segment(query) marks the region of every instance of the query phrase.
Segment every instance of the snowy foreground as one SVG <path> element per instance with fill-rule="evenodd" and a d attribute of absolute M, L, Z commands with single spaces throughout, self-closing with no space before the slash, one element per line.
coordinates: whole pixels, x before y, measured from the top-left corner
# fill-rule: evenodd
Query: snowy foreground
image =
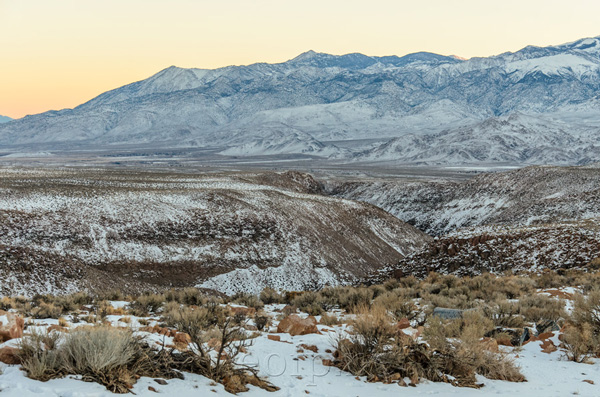
<path fill-rule="evenodd" d="M 300 336 L 262 332 L 254 341 L 239 362 L 259 367 L 260 374 L 279 387 L 279 391 L 270 393 L 252 386 L 241 396 L 299 396 L 307 394 L 318 396 L 345 396 L 450 395 L 473 396 L 500 395 L 545 396 L 564 396 L 569 395 L 600 396 L 600 363 L 598 359 L 592 364 L 580 364 L 567 361 L 560 349 L 551 353 L 542 352 L 541 341 L 529 342 L 521 348 L 503 347 L 521 368 L 528 382 L 518 383 L 491 380 L 478 376 L 478 382 L 486 384 L 481 389 L 461 388 L 444 383 L 435 383 L 424 380 L 415 387 L 401 387 L 396 384 L 369 383 L 363 378 L 357 378 L 336 368 L 323 365 L 323 360 L 334 358 L 331 353 L 336 336 L 345 333 L 345 325 L 335 326 L 317 325 L 321 334 L 312 334 Z M 3 396 L 115 396 L 99 384 L 83 382 L 75 377 L 53 380 L 44 383 L 27 378 L 18 366 L 11 366 L 0 363 L 0 391 Z M 231 395 L 220 385 L 202 376 L 185 373 L 185 380 L 174 379 L 158 382 L 151 378 L 140 378 L 131 391 L 137 395 L 150 396 L 160 393 L 174 396 Z M 115 326 L 139 327 L 138 318 L 132 316 L 129 325 L 119 321 L 122 316 L 111 315 L 106 318 Z M 36 324 L 29 326 L 28 330 L 57 324 L 58 320 L 48 319 L 44 320 L 31 320 Z M 168 345 L 173 339 L 157 334 L 143 333 L 150 340 Z M 265 312 L 275 314 L 284 305 L 266 305 Z M 550 340 L 557 346 L 560 344 L 557 332 Z M 11 340 L 0 347 L 17 345 L 17 340 Z M 270 340 L 268 335 L 278 335 L 281 341 Z M 408 327 L 404 332 L 413 334 L 418 331 Z M 157 323 L 157 319 L 147 318 L 152 326 Z M 302 343 L 308 345 L 312 350 L 301 347 Z M 269 329 L 275 332 L 277 322 Z M 70 329 L 80 324 L 69 324 Z M 115 307 L 124 303 L 114 302 Z"/>

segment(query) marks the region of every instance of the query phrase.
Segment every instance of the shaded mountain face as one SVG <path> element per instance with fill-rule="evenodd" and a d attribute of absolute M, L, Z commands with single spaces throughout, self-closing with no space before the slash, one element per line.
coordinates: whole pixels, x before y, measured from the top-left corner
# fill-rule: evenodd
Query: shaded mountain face
<path fill-rule="evenodd" d="M 226 67 L 215 70 L 168 68 L 147 79 L 105 93 L 76 108 L 30 116 L 0 127 L 0 146 L 67 148 L 146 144 L 161 147 L 214 147 L 225 156 L 244 156 L 280 154 L 310 155 L 340 161 L 442 164 L 459 164 L 489 162 L 578 164 L 598 159 L 597 139 L 600 127 L 600 38 L 590 38 L 562 45 L 541 48 L 530 46 L 514 53 L 468 60 L 428 53 L 380 57 L 352 54 L 337 56 L 310 51 L 284 63 Z M 331 141 L 379 140 L 379 147 L 352 145 L 352 150 L 345 150 Z"/>
<path fill-rule="evenodd" d="M 195 174 L 155 173 L 138 171 L 44 170 L 4 168 L 0 173 L 0 294 L 58 293 L 85 289 L 160 290 L 173 287 L 198 286 L 229 293 L 244 291 L 257 293 L 267 286 L 291 290 L 302 290 L 354 282 L 373 270 L 393 263 L 424 246 L 431 238 L 382 210 L 369 204 L 318 195 L 321 186 L 309 175 L 297 173 L 260 173 Z"/>
<path fill-rule="evenodd" d="M 0 123 L 6 123 L 13 120 L 11 119 L 13 118 L 8 118 L 10 117 L 0 115 Z"/>

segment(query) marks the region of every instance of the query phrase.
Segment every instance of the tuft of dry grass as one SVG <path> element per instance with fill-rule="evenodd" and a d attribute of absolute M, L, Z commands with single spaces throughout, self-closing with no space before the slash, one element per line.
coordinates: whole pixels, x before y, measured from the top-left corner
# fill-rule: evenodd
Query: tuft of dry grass
<path fill-rule="evenodd" d="M 334 314 L 324 313 L 321 315 L 320 322 L 321 324 L 329 326 L 337 325 L 341 324 L 341 320 Z"/>

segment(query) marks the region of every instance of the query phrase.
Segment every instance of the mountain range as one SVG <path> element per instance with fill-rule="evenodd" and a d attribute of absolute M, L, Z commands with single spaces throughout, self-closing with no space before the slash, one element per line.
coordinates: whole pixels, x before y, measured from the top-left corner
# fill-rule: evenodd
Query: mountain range
<path fill-rule="evenodd" d="M 12 118 L 8 118 L 10 117 L 0 115 L 0 123 L 6 123 L 12 120 Z"/>
<path fill-rule="evenodd" d="M 109 91 L 75 108 L 29 116 L 0 126 L 0 150 L 6 154 L 28 150 L 62 150 L 123 147 L 190 148 L 210 148 L 224 157 L 285 155 L 314 156 L 328 161 L 397 164 L 479 164 L 483 163 L 538 164 L 583 164 L 600 160 L 600 36 L 551 47 L 528 46 L 517 52 L 467 60 L 424 52 L 402 56 L 374 57 L 356 53 L 339 56 L 310 51 L 284 63 L 234 66 L 211 70 L 170 67 L 147 79 Z"/>

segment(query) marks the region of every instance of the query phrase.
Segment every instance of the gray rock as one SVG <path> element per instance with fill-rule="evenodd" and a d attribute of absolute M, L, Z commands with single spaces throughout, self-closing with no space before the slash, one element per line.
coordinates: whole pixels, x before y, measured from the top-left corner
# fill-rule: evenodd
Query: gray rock
<path fill-rule="evenodd" d="M 461 318 L 463 314 L 464 310 L 457 309 L 443 308 L 438 307 L 433 310 L 432 316 L 437 316 L 443 319 L 454 319 Z"/>

